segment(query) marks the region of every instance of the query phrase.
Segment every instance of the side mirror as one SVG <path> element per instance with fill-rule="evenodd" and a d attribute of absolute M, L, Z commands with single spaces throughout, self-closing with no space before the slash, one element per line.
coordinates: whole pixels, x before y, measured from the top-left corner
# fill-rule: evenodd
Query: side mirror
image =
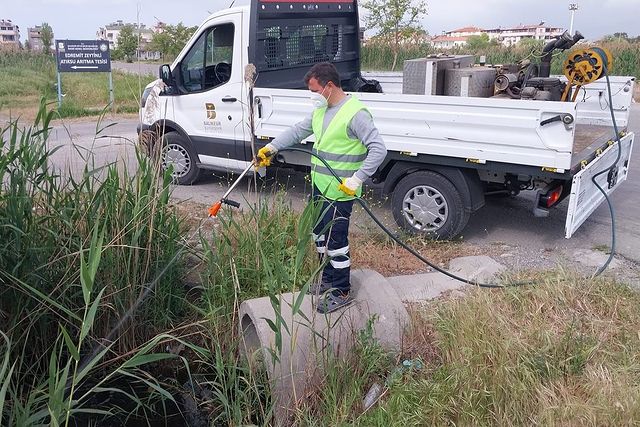
<path fill-rule="evenodd" d="M 171 69 L 169 65 L 165 64 L 160 66 L 159 71 L 159 77 L 166 85 L 170 87 L 173 86 L 173 77 Z"/>

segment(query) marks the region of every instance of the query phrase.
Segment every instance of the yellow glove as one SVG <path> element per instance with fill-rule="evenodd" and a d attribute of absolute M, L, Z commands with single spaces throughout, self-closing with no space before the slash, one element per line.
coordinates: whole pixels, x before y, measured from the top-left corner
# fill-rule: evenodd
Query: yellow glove
<path fill-rule="evenodd" d="M 271 144 L 267 144 L 258 151 L 257 156 L 255 168 L 259 168 L 266 167 L 271 165 L 272 159 L 277 152 L 276 148 Z"/>
<path fill-rule="evenodd" d="M 351 197 L 355 196 L 357 191 L 362 184 L 362 180 L 354 175 L 352 177 L 344 179 L 342 183 L 338 187 L 340 191 Z"/>

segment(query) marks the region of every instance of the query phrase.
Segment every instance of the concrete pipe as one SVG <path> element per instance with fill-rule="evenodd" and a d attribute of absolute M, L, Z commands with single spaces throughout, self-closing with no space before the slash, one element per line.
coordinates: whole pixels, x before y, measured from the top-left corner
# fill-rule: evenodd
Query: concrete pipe
<path fill-rule="evenodd" d="M 315 297 L 303 294 L 299 310 L 292 309 L 301 294 L 285 293 L 278 297 L 282 321 L 287 325 L 279 328 L 281 332 L 281 351 L 278 358 L 273 356 L 278 353 L 276 347 L 276 336 L 266 319 L 276 323 L 276 313 L 270 299 L 266 297 L 245 301 L 240 306 L 240 331 L 242 342 L 241 347 L 250 360 L 258 359 L 267 370 L 271 384 L 272 395 L 276 406 L 276 420 L 280 425 L 287 419 L 296 402 L 305 395 L 305 391 L 314 384 L 313 379 L 320 375 L 328 356 L 344 357 L 353 346 L 356 340 L 355 334 L 366 327 L 370 319 L 374 318 L 374 336 L 385 349 L 396 351 L 400 348 L 403 331 L 409 317 L 405 307 L 396 293 L 383 276 L 372 270 L 352 271 L 352 294 L 355 300 L 349 307 L 327 315 L 322 315 L 315 310 Z"/>

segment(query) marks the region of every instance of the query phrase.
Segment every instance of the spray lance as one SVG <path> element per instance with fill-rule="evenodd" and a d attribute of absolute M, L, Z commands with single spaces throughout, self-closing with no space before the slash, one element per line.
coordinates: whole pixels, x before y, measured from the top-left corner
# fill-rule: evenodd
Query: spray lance
<path fill-rule="evenodd" d="M 253 88 L 255 83 L 256 73 L 256 67 L 252 64 L 248 64 L 245 68 L 244 80 L 248 87 L 249 93 L 249 100 L 248 104 L 249 112 L 249 124 L 251 139 L 251 146 L 253 155 L 253 159 L 230 187 L 220 200 L 216 202 L 209 208 L 208 212 L 210 217 L 216 217 L 220 210 L 223 204 L 238 208 L 241 206 L 238 202 L 228 199 L 229 196 L 245 176 L 253 169 L 255 165 L 259 165 L 254 169 L 260 176 L 265 176 L 267 162 L 263 167 L 256 160 L 255 139 L 254 141 L 255 129 L 253 99 Z"/>
<path fill-rule="evenodd" d="M 236 180 L 229 188 L 219 201 L 215 202 L 208 210 L 210 217 L 216 217 L 219 211 L 223 204 L 225 204 L 236 208 L 240 208 L 240 203 L 232 200 L 228 199 L 228 197 L 233 191 L 250 170 L 254 167 L 255 161 L 252 161 Z"/>

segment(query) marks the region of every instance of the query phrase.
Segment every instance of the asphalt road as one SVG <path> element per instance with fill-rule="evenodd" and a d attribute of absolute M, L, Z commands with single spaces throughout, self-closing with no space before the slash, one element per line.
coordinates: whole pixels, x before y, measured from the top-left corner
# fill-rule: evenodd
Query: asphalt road
<path fill-rule="evenodd" d="M 499 246 L 510 256 L 518 258 L 523 267 L 541 265 L 539 258 L 546 259 L 548 263 L 556 258 L 572 259 L 579 249 L 592 249 L 610 244 L 610 219 L 607 207 L 602 205 L 570 240 L 564 239 L 564 230 L 567 202 L 552 210 L 548 218 L 534 218 L 530 212 L 531 196 L 523 195 L 513 198 L 489 198 L 485 207 L 474 214 L 462 234 L 465 241 L 478 245 Z M 75 121 L 55 124 L 49 144 L 62 147 L 53 156 L 53 164 L 63 170 L 81 171 L 84 163 L 81 155 L 93 154 L 93 162 L 97 166 L 112 162 L 126 164 L 129 171 L 134 171 L 136 166 L 134 143 L 136 136 L 136 120 L 123 119 L 115 122 L 109 121 L 100 124 L 90 121 Z M 639 212 L 640 188 L 640 159 L 636 153 L 632 158 L 629 178 L 613 196 L 617 218 L 618 254 L 635 263 L 640 263 L 640 216 Z M 289 170 L 271 170 L 266 180 L 261 182 L 261 197 L 269 198 L 278 192 L 285 191 L 288 199 L 295 208 L 304 207 L 310 185 L 304 174 L 293 172 Z M 173 199 L 208 204 L 220 198 L 234 177 L 210 173 L 196 185 L 174 188 Z M 245 205 L 256 202 L 255 194 L 249 190 L 250 182 L 247 178 L 234 197 Z M 394 224 L 386 202 L 378 197 L 373 197 L 376 212 L 382 216 L 386 224 Z M 640 135 L 640 106 L 633 105 L 630 130 Z M 360 212 L 355 218 L 356 226 L 371 226 Z M 110 125 L 101 132 L 96 131 Z"/>

